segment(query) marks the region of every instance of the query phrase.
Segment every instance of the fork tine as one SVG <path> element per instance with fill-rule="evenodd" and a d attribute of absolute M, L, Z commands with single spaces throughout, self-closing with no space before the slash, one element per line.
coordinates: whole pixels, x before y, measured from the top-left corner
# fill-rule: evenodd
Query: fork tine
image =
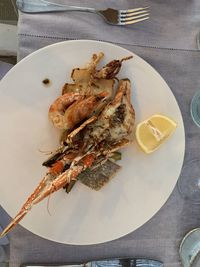
<path fill-rule="evenodd" d="M 136 11 L 139 11 L 146 10 L 150 9 L 150 6 L 145 6 L 147 7 L 139 8 L 137 9 L 139 10 L 129 9 L 128 9 L 126 13 L 129 14 L 127 13 L 132 13 Z"/>
<path fill-rule="evenodd" d="M 137 11 L 140 11 L 145 10 L 151 8 L 148 6 L 144 7 L 138 8 L 123 10 L 120 10 L 120 13 L 123 14 L 133 13 Z"/>
<path fill-rule="evenodd" d="M 143 11 L 139 11 L 125 14 L 124 12 L 124 14 L 120 14 L 121 19 L 122 18 L 131 17 L 136 15 L 145 14 L 143 15 L 148 14 L 149 14 L 150 11 L 149 10 L 145 10 Z"/>
<path fill-rule="evenodd" d="M 121 17 L 120 20 L 122 22 L 126 22 L 134 20 L 141 18 L 149 17 L 150 13 L 147 13 L 143 14 L 135 16 L 125 17 Z"/>
<path fill-rule="evenodd" d="M 145 18 L 136 19 L 125 21 L 120 22 L 119 24 L 122 25 L 135 24 L 135 23 L 143 21 L 149 19 L 149 17 L 143 17 Z"/>

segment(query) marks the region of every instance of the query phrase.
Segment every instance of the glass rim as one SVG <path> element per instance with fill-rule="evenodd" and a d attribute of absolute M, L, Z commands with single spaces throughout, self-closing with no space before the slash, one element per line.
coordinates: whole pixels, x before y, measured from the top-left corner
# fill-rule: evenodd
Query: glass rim
<path fill-rule="evenodd" d="M 184 236 L 180 243 L 179 248 L 179 254 L 181 258 L 182 263 L 183 262 L 182 253 L 181 253 L 183 245 L 190 234 L 192 234 L 192 233 L 200 230 L 200 227 L 197 227 L 193 229 L 188 231 Z M 196 259 L 197 257 L 197 255 L 198 257 L 200 253 L 200 249 L 192 259 L 190 263 L 190 266 L 192 266 L 192 265 Z"/>
<path fill-rule="evenodd" d="M 195 158 L 190 160 L 189 160 L 184 163 L 180 174 L 179 178 L 177 182 L 177 187 L 180 194 L 182 198 L 190 203 L 195 205 L 199 205 L 200 203 L 200 199 L 198 200 L 193 200 L 185 196 L 182 190 L 181 189 L 181 184 L 180 186 L 181 180 L 181 178 L 183 170 L 187 167 L 187 165 L 191 164 L 195 162 L 200 162 L 200 159 L 199 158 Z"/>
<path fill-rule="evenodd" d="M 198 117 L 197 112 L 198 102 L 196 101 L 199 101 L 199 106 L 200 104 L 200 90 L 198 90 L 193 97 L 191 101 L 190 108 L 190 110 L 191 116 L 195 124 L 200 128 L 200 117 Z"/>

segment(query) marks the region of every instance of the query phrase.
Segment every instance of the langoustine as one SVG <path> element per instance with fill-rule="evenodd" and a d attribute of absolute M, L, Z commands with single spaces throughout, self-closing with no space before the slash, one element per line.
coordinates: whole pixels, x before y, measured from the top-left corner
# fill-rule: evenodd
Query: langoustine
<path fill-rule="evenodd" d="M 135 117 L 135 113 L 130 101 L 130 82 L 128 79 L 120 80 L 117 92 L 113 100 L 108 103 L 99 114 L 88 119 L 76 129 L 70 133 L 62 146 L 45 162 L 44 166 L 48 166 L 49 170 L 38 186 L 24 204 L 19 212 L 11 222 L 3 231 L 0 235 L 1 237 L 8 233 L 14 226 L 20 222 L 27 213 L 31 210 L 34 205 L 38 203 L 51 194 L 66 186 L 76 182 L 79 174 L 92 166 L 99 158 L 104 157 L 105 161 L 115 151 L 131 142 L 131 135 L 133 131 Z"/>

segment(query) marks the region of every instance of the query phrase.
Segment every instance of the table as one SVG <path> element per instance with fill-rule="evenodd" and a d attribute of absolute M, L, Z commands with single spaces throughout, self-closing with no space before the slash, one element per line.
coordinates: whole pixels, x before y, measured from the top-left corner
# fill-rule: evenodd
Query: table
<path fill-rule="evenodd" d="M 190 116 L 189 109 L 190 102 L 194 94 L 200 87 L 199 73 L 200 69 L 200 54 L 196 47 L 196 35 L 200 29 L 200 2 L 196 0 L 192 1 L 182 0 L 174 1 L 168 0 L 164 2 L 160 0 L 140 1 L 116 1 L 112 0 L 106 1 L 101 0 L 96 3 L 90 0 L 82 2 L 75 0 L 73 5 L 82 5 L 101 8 L 108 6 L 119 8 L 129 8 L 135 6 L 143 6 L 147 5 L 151 7 L 151 19 L 139 24 L 125 27 L 115 27 L 105 24 L 100 17 L 90 14 L 70 13 L 48 14 L 38 15 L 20 14 L 18 28 L 19 43 L 18 56 L 18 61 L 37 49 L 56 42 L 74 39 L 84 39 L 103 40 L 117 44 L 130 50 L 142 57 L 154 67 L 164 78 L 173 92 L 180 106 L 185 125 L 186 139 L 186 145 L 185 162 L 200 157 L 200 152 L 197 144 L 200 139 L 200 130 L 193 122 Z M 77 246 L 58 244 L 48 241 L 36 236 L 19 226 L 9 234 L 10 244 L 10 266 L 15 267 L 27 262 L 42 263 L 57 263 L 76 262 L 113 257 L 136 256 L 153 258 L 163 261 L 166 267 L 181 267 L 178 251 L 179 244 L 185 233 L 191 229 L 199 226 L 200 216 L 200 206 L 192 204 L 182 199 L 176 186 L 169 199 L 156 215 L 147 223 L 132 233 L 117 240 L 103 244 L 88 246 Z M 5 213 L 0 218 L 1 224 L 6 225 L 9 219 Z M 56 1 L 60 3 L 63 2 L 73 4 L 70 0 Z"/>

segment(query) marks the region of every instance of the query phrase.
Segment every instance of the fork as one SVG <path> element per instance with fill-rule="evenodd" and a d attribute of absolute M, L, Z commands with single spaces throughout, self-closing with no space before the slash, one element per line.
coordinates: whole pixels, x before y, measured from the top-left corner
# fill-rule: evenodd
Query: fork
<path fill-rule="evenodd" d="M 114 25 L 123 25 L 132 24 L 143 21 L 149 19 L 149 7 L 143 7 L 131 9 L 122 10 L 118 10 L 110 8 L 109 8 L 105 10 L 97 10 L 93 8 L 84 7 L 72 6 L 63 5 L 46 1 L 47 0 L 17 0 L 16 3 L 19 10 L 26 13 L 44 13 L 49 12 L 72 11 L 77 11 L 94 13 L 99 15 L 103 17 L 107 23 Z"/>

